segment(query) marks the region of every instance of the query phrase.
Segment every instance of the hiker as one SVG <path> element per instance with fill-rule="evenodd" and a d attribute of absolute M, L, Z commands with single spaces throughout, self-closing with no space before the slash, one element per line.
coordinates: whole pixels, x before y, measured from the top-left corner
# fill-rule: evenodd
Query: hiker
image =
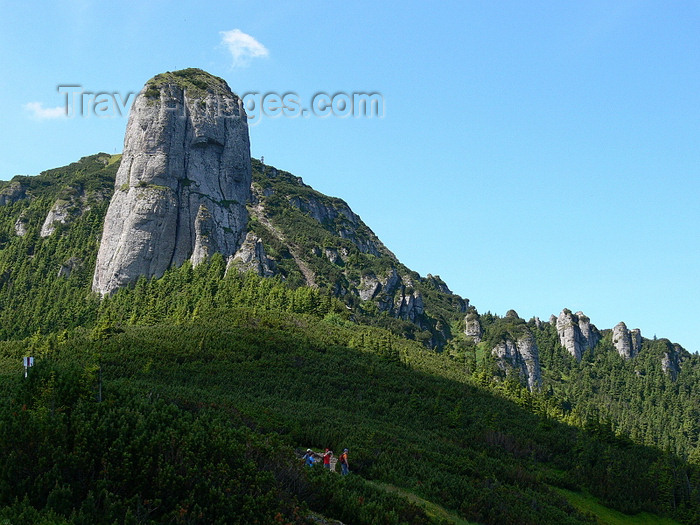
<path fill-rule="evenodd" d="M 331 468 L 331 459 L 333 455 L 333 452 L 328 448 L 326 448 L 323 457 L 323 467 L 330 470 Z"/>
<path fill-rule="evenodd" d="M 302 459 L 304 460 L 306 466 L 313 467 L 315 463 L 315 458 L 316 454 L 310 449 L 307 449 L 307 451 L 305 455 L 304 455 Z"/>
<path fill-rule="evenodd" d="M 348 455 L 349 449 L 345 448 L 339 459 L 339 460 L 341 464 L 341 475 L 346 475 L 349 473 L 348 464 Z"/>

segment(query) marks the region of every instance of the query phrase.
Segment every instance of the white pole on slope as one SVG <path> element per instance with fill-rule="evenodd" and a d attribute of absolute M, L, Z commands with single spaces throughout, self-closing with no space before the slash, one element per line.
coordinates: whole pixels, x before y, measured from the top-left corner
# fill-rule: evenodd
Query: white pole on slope
<path fill-rule="evenodd" d="M 27 378 L 28 372 L 28 368 L 34 366 L 34 357 L 30 357 L 28 356 L 23 358 L 23 362 L 25 371 L 25 378 Z"/>

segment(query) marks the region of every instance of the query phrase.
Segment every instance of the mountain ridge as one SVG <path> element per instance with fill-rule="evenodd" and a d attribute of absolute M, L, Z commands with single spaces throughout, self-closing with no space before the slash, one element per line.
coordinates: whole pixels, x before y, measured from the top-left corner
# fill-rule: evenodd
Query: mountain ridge
<path fill-rule="evenodd" d="M 407 297 L 405 277 L 424 295 L 425 307 L 438 312 L 460 312 L 449 326 L 451 338 L 439 353 L 425 349 L 415 355 L 491 389 L 524 406 L 535 406 L 553 420 L 559 419 L 587 428 L 609 441 L 618 434 L 649 445 L 672 450 L 689 459 L 696 455 L 692 389 L 698 375 L 697 359 L 688 358 L 675 382 L 660 367 L 666 351 L 673 361 L 670 342 L 644 340 L 642 350 L 632 359 L 623 359 L 612 342 L 612 328 L 599 331 L 602 337 L 593 351 L 583 350 L 579 361 L 561 344 L 555 323 L 523 320 L 514 310 L 502 317 L 478 313 L 470 303 L 461 304 L 438 277 L 422 277 L 389 258 L 379 258 L 360 249 L 371 235 L 360 229 L 359 247 L 348 235 L 341 237 L 336 231 L 349 228 L 347 221 L 325 221 L 315 210 L 347 207 L 343 200 L 327 198 L 305 185 L 298 177 L 252 160 L 253 187 L 270 201 L 263 215 L 296 245 L 321 285 L 310 289 L 292 257 L 251 212 L 249 223 L 265 251 L 257 251 L 258 261 L 267 256 L 277 264 L 278 274 L 267 279 L 226 269 L 227 261 L 217 254 L 193 268 L 190 262 L 167 271 L 162 278 L 141 279 L 104 300 L 89 292 L 98 239 L 106 209 L 106 199 L 74 214 L 45 238 L 39 233 L 56 202 L 75 194 L 113 190 L 119 158 L 100 154 L 23 181 L 20 188 L 26 197 L 1 207 L 0 293 L 3 339 L 25 339 L 3 343 L 9 348 L 26 349 L 40 357 L 64 352 L 64 331 L 93 329 L 96 341 L 112 340 L 122 355 L 131 355 L 138 338 L 143 357 L 130 365 L 135 374 L 163 375 L 164 369 L 148 362 L 147 349 L 157 342 L 167 348 L 159 356 L 173 366 L 160 384 L 194 381 L 190 361 L 168 347 L 165 321 L 186 330 L 223 315 L 219 308 L 237 305 L 256 286 L 260 291 L 245 303 L 251 310 L 244 324 L 253 335 L 280 313 L 260 319 L 267 300 L 274 307 L 300 312 L 314 311 L 323 318 L 319 327 L 339 327 L 349 331 L 348 347 L 375 354 L 390 363 L 406 362 L 402 339 L 407 335 L 429 347 L 434 334 L 407 320 L 389 316 L 371 297 L 394 309 L 398 301 L 382 296 L 369 276 L 373 275 L 381 286 L 389 275 L 398 297 Z M 394 394 L 439 416 L 447 425 L 488 425 L 489 414 L 464 415 L 470 400 L 452 398 L 446 407 L 444 399 L 406 391 L 403 384 Z M 512 353 L 519 340 L 530 334 L 540 351 L 541 387 L 529 395 L 519 389 L 530 379 L 519 375 L 527 366 L 526 356 Z M 517 442 L 505 429 L 486 431 L 480 438 L 499 454 L 522 454 L 533 445 Z M 187 343 L 192 360 L 207 360 L 220 336 L 206 331 Z M 648 399 L 650 386 L 659 384 L 667 394 L 654 396 L 659 412 L 651 413 L 648 406 L 631 404 L 624 392 L 640 391 L 639 400 Z M 278 348 L 279 335 L 245 352 L 259 360 L 266 349 Z M 290 358 L 293 370 L 323 356 L 324 344 L 313 345 L 317 357 Z M 467 319 L 479 320 L 480 341 L 467 341 Z M 512 340 L 511 353 L 490 362 L 491 349 Z M 13 228 L 22 213 L 26 219 L 26 233 L 20 237 Z M 363 327 L 367 321 L 392 330 L 391 336 Z M 533 483 L 530 475 L 508 472 L 509 481 L 523 477 L 525 485 Z M 344 294 L 324 295 L 334 282 L 346 290 Z M 354 388 L 339 378 L 333 380 L 340 393 Z M 608 420 L 606 408 L 619 410 L 620 415 Z M 369 382 L 374 385 L 372 365 L 365 365 Z M 688 403 L 680 403 L 680 392 L 692 393 Z M 308 336 L 296 336 L 300 348 L 308 344 Z M 305 210 L 300 201 L 323 201 Z M 485 514 L 469 514 L 478 521 L 489 522 Z M 633 512 L 642 504 L 637 502 L 622 507 Z M 291 319 L 285 330 L 306 322 Z M 117 359 L 111 362 L 118 369 L 128 366 Z M 303 397 L 303 382 L 292 388 Z M 270 373 L 261 368 L 252 373 L 261 377 Z M 300 442 L 312 443 L 313 437 L 304 435 Z M 388 409 L 380 403 L 377 408 L 381 416 Z M 499 489 L 484 480 L 490 492 Z M 237 360 L 225 366 L 240 367 Z M 290 419 L 283 427 L 296 425 Z M 546 419 L 538 424 L 547 429 Z"/>
<path fill-rule="evenodd" d="M 423 276 L 403 265 L 343 199 L 322 195 L 296 176 L 250 158 L 245 112 L 226 82 L 199 69 L 159 74 L 144 85 L 129 119 L 123 155 L 96 154 L 60 168 L 0 184 L 0 376 L 0 519 L 30 523 L 278 522 L 308 524 L 314 510 L 347 523 L 444 524 L 443 519 L 406 500 L 434 503 L 460 517 L 488 524 L 591 523 L 596 519 L 571 502 L 599 503 L 637 517 L 643 510 L 697 524 L 700 509 L 700 358 L 665 339 L 647 339 L 623 323 L 599 331 L 585 314 L 565 309 L 547 321 L 522 319 L 514 309 L 502 316 L 479 312 L 467 299 L 453 293 L 439 276 Z M 350 448 L 352 476 L 336 476 L 298 464 L 291 449 L 300 446 Z M 36 366 L 22 371 L 22 356 L 36 356 Z M 399 487 L 400 496 L 381 487 Z"/>
<path fill-rule="evenodd" d="M 303 183 L 301 179 L 251 158 L 245 108 L 223 79 L 196 68 L 158 74 L 147 81 L 133 103 L 125 135 L 125 144 L 103 230 L 93 281 L 93 290 L 105 296 L 142 275 L 159 277 L 170 266 L 178 266 L 188 259 L 196 264 L 216 252 L 222 253 L 230 264 L 266 275 L 279 274 L 295 283 L 326 287 L 338 296 L 359 298 L 361 302 L 371 301 L 379 312 L 413 324 L 421 331 L 431 333 L 423 339 L 428 346 L 441 349 L 460 332 L 468 330 L 464 316 L 471 303 L 451 292 L 442 280 L 429 274 L 424 278 L 404 266 L 343 200 L 322 195 Z M 549 322 L 557 325 L 561 344 L 578 360 L 600 340 L 600 334 L 581 312 L 573 315 L 566 308 Z M 63 189 L 72 194 L 56 200 L 42 227 L 42 237 L 50 236 L 56 224 L 65 224 L 75 219 L 72 215 L 90 207 L 82 201 L 88 198 L 79 187 Z M 619 323 L 615 329 L 618 352 L 632 358 L 641 348 L 642 334 Z M 0 191 L 0 203 L 8 204 L 23 198 L 27 191 L 14 180 Z M 324 236 L 306 222 L 310 216 L 330 234 Z M 26 231 L 26 217 L 18 216 L 15 225 L 15 232 Z M 668 356 L 669 367 L 681 362 Z M 304 237 L 294 230 L 304 227 Z"/>
<path fill-rule="evenodd" d="M 249 217 L 244 242 L 246 249 L 228 262 L 243 270 L 252 270 L 261 275 L 280 275 L 292 285 L 312 284 L 331 290 L 359 312 L 365 312 L 373 302 L 377 310 L 366 311 L 371 315 L 385 313 L 394 319 L 410 323 L 414 328 L 399 329 L 432 347 L 443 348 L 460 333 L 477 345 L 481 342 L 479 314 L 469 301 L 453 293 L 439 277 L 428 274 L 425 278 L 404 266 L 342 199 L 325 196 L 304 183 L 301 178 L 251 158 L 251 200 L 247 207 Z M 109 198 L 111 175 L 101 175 L 102 170 L 113 173 L 120 167 L 121 156 L 99 153 L 65 167 L 48 170 L 35 177 L 19 176 L 0 184 L 0 198 L 7 206 L 47 195 L 52 184 L 59 184 L 61 188 L 40 224 L 43 231 L 48 224 L 68 226 L 91 207 L 79 200 L 89 198 L 90 202 L 103 202 Z M 597 345 L 602 333 L 613 332 L 613 327 L 599 331 L 582 312 L 573 313 L 565 307 L 559 315 L 550 317 L 549 324 L 557 328 L 560 344 L 578 360 Z M 623 345 L 618 352 L 632 359 L 639 351 L 640 333 L 619 323 L 616 328 Z M 662 359 L 664 369 L 675 378 L 689 354 L 679 345 L 670 342 L 669 350 Z M 14 236 L 30 224 L 22 212 L 16 216 Z M 634 333 L 637 340 L 634 352 L 626 350 L 627 333 Z M 57 206 L 72 209 L 72 214 L 54 220 Z M 74 180 L 60 176 L 61 171 L 76 169 L 81 174 Z M 502 365 L 514 368 L 509 361 L 521 359 L 515 355 L 502 360 Z M 499 341 L 495 341 L 490 351 L 500 355 Z M 519 335 L 515 335 L 507 344 L 516 345 Z M 300 233 L 301 224 L 307 227 L 306 234 Z M 88 173 L 95 173 L 96 181 L 89 178 Z M 524 383 L 529 380 L 529 374 L 523 374 Z M 533 370 L 535 378 L 541 371 Z"/>
<path fill-rule="evenodd" d="M 221 253 L 227 273 L 235 269 L 281 280 L 288 286 L 316 288 L 323 293 L 308 296 L 317 301 L 327 292 L 344 304 L 348 321 L 382 327 L 464 362 L 471 372 L 502 382 L 514 380 L 533 392 L 545 391 L 567 396 L 567 387 L 577 379 L 558 370 L 585 367 L 593 362 L 608 363 L 611 351 L 633 368 L 653 354 L 642 375 L 660 372 L 674 383 L 685 375 L 692 379 L 696 360 L 680 346 L 664 339 L 650 340 L 621 323 L 610 329 L 598 330 L 583 313 L 566 310 L 546 321 L 521 319 L 512 309 L 503 317 L 478 311 L 468 300 L 453 293 L 439 276 L 422 276 L 403 265 L 343 199 L 320 194 L 297 176 L 250 158 L 244 110 L 223 80 L 195 69 L 158 75 L 147 82 L 136 101 L 125 136 L 125 153 L 119 156 L 97 154 L 34 177 L 17 177 L 0 187 L 0 201 L 8 222 L 0 240 L 10 248 L 2 254 L 0 299 L 4 305 L 2 335 L 15 339 L 39 332 L 97 322 L 102 307 L 99 298 L 142 279 L 157 278 L 187 262 L 196 267 Z M 44 300 L 27 299 L 12 290 L 30 291 L 41 287 Z M 83 287 L 90 271 L 98 298 Z M 11 317 L 14 308 L 28 311 L 25 322 Z M 584 412 L 566 415 L 581 423 L 588 415 Z M 624 431 L 643 433 L 633 422 Z"/>

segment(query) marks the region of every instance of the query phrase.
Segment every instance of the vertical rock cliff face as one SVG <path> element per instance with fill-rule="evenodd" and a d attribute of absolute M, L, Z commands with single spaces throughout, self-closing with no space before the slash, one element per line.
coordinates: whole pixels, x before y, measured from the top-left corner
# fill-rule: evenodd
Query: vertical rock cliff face
<path fill-rule="evenodd" d="M 19 182 L 11 182 L 8 186 L 0 190 L 0 206 L 3 206 L 11 204 L 27 197 L 26 190 Z"/>
<path fill-rule="evenodd" d="M 580 360 L 584 351 L 595 348 L 601 337 L 596 327 L 590 323 L 590 319 L 581 312 L 574 314 L 569 309 L 564 309 L 556 319 L 556 328 L 561 344 L 575 359 Z M 553 322 L 553 315 L 549 322 Z"/>
<path fill-rule="evenodd" d="M 251 169 L 247 119 L 239 99 L 223 80 L 195 68 L 156 76 L 146 84 L 133 103 L 126 132 L 122 161 L 116 177 L 115 191 L 107 213 L 93 281 L 93 290 L 104 295 L 143 276 L 161 276 L 169 266 L 179 266 L 188 259 L 197 264 L 216 251 L 231 258 L 245 239 L 247 218 L 246 203 L 250 199 Z"/>
<path fill-rule="evenodd" d="M 28 219 L 23 211 L 17 219 L 14 226 L 14 230 L 16 235 L 22 237 L 27 234 Z"/>
<path fill-rule="evenodd" d="M 529 331 L 520 337 L 515 342 L 509 339 L 503 341 L 492 349 L 492 354 L 498 358 L 498 363 L 501 368 L 507 372 L 510 369 L 517 371 L 521 378 L 525 380 L 530 391 L 537 390 L 541 385 L 541 370 L 539 360 L 539 351 L 534 336 Z"/>
<path fill-rule="evenodd" d="M 275 262 L 267 256 L 264 247 L 262 240 L 251 232 L 248 232 L 240 248 L 229 262 L 226 269 L 234 267 L 243 272 L 252 271 L 258 275 L 265 277 L 270 277 L 274 275 L 275 269 Z"/>
<path fill-rule="evenodd" d="M 480 323 L 478 314 L 475 309 L 474 311 L 468 313 L 465 318 L 465 335 L 469 338 L 475 343 L 480 343 L 482 339 L 483 334 L 483 330 Z"/>
<path fill-rule="evenodd" d="M 628 330 L 624 322 L 620 322 L 613 328 L 612 341 L 620 356 L 626 359 L 634 358 L 640 351 L 642 343 L 642 337 L 639 329 Z"/>
<path fill-rule="evenodd" d="M 690 354 L 679 345 L 666 340 L 665 340 L 667 349 L 663 354 L 661 360 L 661 364 L 663 372 L 669 375 L 672 381 L 676 381 L 681 371 L 683 361 L 689 358 Z"/>
<path fill-rule="evenodd" d="M 583 312 L 580 311 L 575 314 L 578 319 L 578 325 L 585 343 L 585 347 L 588 349 L 593 349 L 599 342 L 602 336 L 595 326 L 590 322 L 590 318 L 586 316 Z"/>

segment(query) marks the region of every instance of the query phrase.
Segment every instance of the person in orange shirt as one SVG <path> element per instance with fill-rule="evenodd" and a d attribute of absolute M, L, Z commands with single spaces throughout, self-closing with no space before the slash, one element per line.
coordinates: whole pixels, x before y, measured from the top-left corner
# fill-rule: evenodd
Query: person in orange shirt
<path fill-rule="evenodd" d="M 339 461 L 341 465 L 341 474 L 346 476 L 349 472 L 348 457 L 349 449 L 345 448 L 339 459 Z"/>

